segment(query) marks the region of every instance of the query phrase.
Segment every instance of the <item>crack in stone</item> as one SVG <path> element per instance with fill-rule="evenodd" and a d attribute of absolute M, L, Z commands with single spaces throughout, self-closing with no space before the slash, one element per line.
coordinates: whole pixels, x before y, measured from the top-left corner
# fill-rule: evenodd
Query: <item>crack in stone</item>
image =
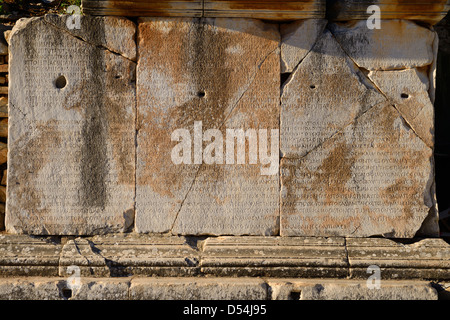
<path fill-rule="evenodd" d="M 221 125 L 219 127 L 220 130 L 222 127 L 227 121 L 242 99 L 248 91 L 252 86 L 261 68 L 270 56 L 279 49 L 279 46 L 273 50 L 266 55 L 258 65 L 256 70 L 246 89 L 244 91 L 240 96 L 237 101 L 231 109 L 227 116 L 225 118 Z"/>
<path fill-rule="evenodd" d="M 402 112 L 398 109 L 387 96 L 369 77 L 365 75 L 362 69 L 356 62 L 345 50 L 337 38 L 330 29 L 328 29 L 335 40 L 345 54 L 354 64 L 360 71 L 360 73 L 364 76 L 365 80 L 369 82 L 391 105 L 399 114 L 399 115 L 402 119 L 416 136 L 428 147 L 432 149 L 432 147 L 427 144 L 423 138 L 419 135 L 411 124 L 406 118 Z M 406 70 L 404 69 L 398 69 L 401 70 Z M 391 71 L 393 70 L 388 70 Z"/>
<path fill-rule="evenodd" d="M 187 192 L 185 196 L 180 205 L 180 207 L 175 217 L 169 232 L 172 233 L 179 216 L 180 213 L 184 203 L 192 189 L 195 182 L 196 181 L 203 164 L 200 164 L 200 165 L 195 175 L 190 187 Z"/>
<path fill-rule="evenodd" d="M 310 150 L 305 153 L 304 155 L 300 156 L 284 156 L 281 158 L 286 159 L 300 160 L 306 157 L 310 154 L 315 151 L 329 141 L 339 134 L 343 133 L 346 128 L 354 124 L 355 123 L 368 112 L 372 110 L 374 108 L 386 102 L 381 102 L 370 107 L 366 110 L 362 112 L 345 125 L 340 129 L 327 138 L 326 138 L 320 143 Z"/>
<path fill-rule="evenodd" d="M 343 240 L 344 240 L 344 244 L 345 260 L 346 265 L 347 269 L 347 277 L 350 278 L 351 278 L 351 267 L 349 259 L 348 249 L 347 242 L 347 238 L 344 237 Z"/>
<path fill-rule="evenodd" d="M 346 128 L 354 123 L 361 117 L 369 111 L 374 107 L 380 105 L 379 103 L 370 107 L 366 110 L 362 112 L 341 128 L 310 150 L 303 155 L 298 157 L 296 156 L 283 156 L 280 151 L 281 159 L 300 159 L 304 158 L 316 150 L 328 141 L 332 139 L 337 135 L 343 132 Z M 364 73 L 361 69 L 356 63 L 348 54 L 337 40 L 333 33 L 325 26 L 322 32 L 328 30 L 336 42 L 342 50 L 347 57 L 353 62 L 355 67 L 360 71 L 357 75 L 360 78 L 362 83 L 365 85 L 364 80 L 365 79 L 386 99 L 386 103 L 390 101 L 386 96 Z M 310 55 L 320 38 L 319 36 L 311 49 L 308 53 L 298 64 L 294 69 L 289 78 L 288 78 L 283 86 L 283 90 L 286 85 L 288 85 L 295 73 L 298 69 L 303 61 Z M 281 96 L 280 100 L 282 101 L 282 97 L 283 93 L 281 91 Z M 363 75 L 364 79 L 361 79 Z M 280 165 L 280 171 L 281 169 L 281 163 Z M 281 121 L 281 116 L 279 120 Z M 281 129 L 281 122 L 280 126 Z"/>
<path fill-rule="evenodd" d="M 14 104 L 13 105 L 10 101 L 9 103 L 9 107 L 12 109 L 14 109 L 14 108 L 18 110 L 22 115 L 23 118 L 25 119 L 27 115 L 27 113 L 26 113 L 20 108 Z"/>
<path fill-rule="evenodd" d="M 90 240 L 87 240 L 88 243 L 90 247 L 92 253 L 93 253 L 100 257 L 104 261 L 104 265 L 108 268 L 110 274 L 109 275 L 110 277 L 114 277 L 115 276 L 113 271 L 114 271 L 112 263 L 114 261 L 107 258 L 101 254 L 101 250 L 98 248 L 96 246 L 94 242 Z"/>
<path fill-rule="evenodd" d="M 124 55 L 119 52 L 114 51 L 104 45 L 98 44 L 93 43 L 85 39 L 80 36 L 74 34 L 67 30 L 56 25 L 49 21 L 44 17 L 42 21 L 50 26 L 51 26 L 56 29 L 64 32 L 72 37 L 92 46 L 93 46 L 101 50 L 103 50 L 115 55 L 119 56 L 135 64 L 137 62 L 133 60 L 124 56 Z"/>
<path fill-rule="evenodd" d="M 292 70 L 290 73 L 289 77 L 285 80 L 280 89 L 280 99 L 282 99 L 284 89 L 291 81 L 296 72 L 302 63 L 311 53 L 317 44 L 324 31 L 326 28 L 326 26 L 325 25 L 322 31 L 318 37 L 317 36 L 316 40 L 311 48 L 307 53 L 298 63 Z"/>
<path fill-rule="evenodd" d="M 270 56 L 275 52 L 281 48 L 278 46 L 274 50 L 270 51 L 258 64 L 257 69 L 254 74 L 250 81 L 248 86 L 240 96 L 237 101 L 232 108 L 219 127 L 220 130 L 223 127 L 242 99 L 252 86 L 261 68 Z M 199 173 L 203 165 L 203 162 L 199 167 L 191 184 L 191 185 L 186 194 L 180 205 L 180 207 L 177 212 L 169 232 L 172 233 L 181 211 L 184 203 L 191 191 L 199 175 Z"/>
<path fill-rule="evenodd" d="M 416 131 L 413 126 L 407 119 L 404 115 L 397 107 L 395 104 L 390 105 L 396 110 L 401 118 L 405 123 L 411 130 L 414 134 L 416 136 L 425 144 L 427 148 L 433 149 L 433 147 L 427 144 L 420 136 Z M 413 121 L 415 119 L 414 117 Z"/>
<path fill-rule="evenodd" d="M 84 255 L 82 253 L 79 247 L 78 246 L 76 239 L 73 239 L 73 242 L 76 249 L 79 255 L 83 257 L 87 262 L 87 264 L 91 270 L 90 264 L 90 260 Z"/>

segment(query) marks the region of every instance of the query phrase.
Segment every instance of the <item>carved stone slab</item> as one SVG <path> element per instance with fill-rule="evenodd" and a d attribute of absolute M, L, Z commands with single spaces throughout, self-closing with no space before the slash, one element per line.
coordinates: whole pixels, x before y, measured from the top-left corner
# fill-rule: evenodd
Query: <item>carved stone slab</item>
<path fill-rule="evenodd" d="M 417 52 L 410 52 L 414 45 L 394 46 L 391 42 L 390 35 L 364 29 L 361 24 L 331 25 L 319 37 L 311 51 L 298 63 L 283 88 L 281 116 L 281 149 L 283 158 L 281 163 L 281 236 L 341 236 L 360 237 L 376 235 L 400 238 L 412 238 L 423 226 L 431 236 L 438 233 L 435 204 L 433 157 L 433 115 L 430 86 L 434 57 L 434 33 L 411 22 L 402 22 L 400 27 L 418 31 Z M 387 52 L 379 49 L 383 44 L 388 48 Z M 367 71 L 385 69 L 390 71 Z"/>
<path fill-rule="evenodd" d="M 135 125 L 135 63 L 128 59 L 133 57 L 133 48 L 126 49 L 127 56 L 123 56 L 120 48 L 126 45 L 133 46 L 134 24 L 121 19 L 107 18 L 81 19 L 80 32 L 72 33 L 65 22 L 68 16 L 35 18 L 19 21 L 13 30 L 10 40 L 10 74 L 9 119 L 8 197 L 6 219 L 7 232 L 37 234 L 70 234 L 83 235 L 125 231 L 132 225 L 134 212 Z M 119 23 L 124 31 L 120 34 L 112 36 L 111 29 Z"/>
<path fill-rule="evenodd" d="M 137 92 L 138 106 L 136 228 L 137 232 L 172 232 L 176 234 L 233 234 L 272 235 L 278 232 L 279 201 L 278 160 L 279 96 L 280 69 L 279 34 L 277 26 L 256 20 L 244 19 L 185 19 L 147 18 L 141 20 L 139 26 L 139 55 Z M 228 130 L 253 130 L 259 143 L 258 160 L 253 164 L 250 159 L 251 146 L 246 146 L 244 152 L 236 145 L 227 149 Z M 181 164 L 173 161 L 174 152 L 178 155 L 177 142 L 172 138 L 176 130 L 183 130 L 189 137 L 183 139 L 189 149 L 182 152 L 185 157 Z M 271 165 L 262 161 L 273 152 Z M 234 165 L 228 161 L 227 152 L 234 158 Z M 210 151 L 212 141 L 216 142 L 215 152 Z M 218 136 L 214 138 L 206 135 L 214 131 Z M 260 142 L 266 143 L 265 149 Z"/>

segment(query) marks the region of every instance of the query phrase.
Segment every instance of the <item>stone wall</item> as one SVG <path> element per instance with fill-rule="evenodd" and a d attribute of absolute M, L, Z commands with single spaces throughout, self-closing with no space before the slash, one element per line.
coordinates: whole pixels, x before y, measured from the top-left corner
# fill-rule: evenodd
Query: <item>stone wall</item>
<path fill-rule="evenodd" d="M 83 16 L 80 29 L 68 29 L 65 16 L 48 16 L 18 21 L 11 35 L 11 61 L 8 196 L 6 227 L 8 232 L 42 235 L 88 235 L 115 232 L 127 232 L 193 235 L 382 236 L 411 239 L 418 233 L 431 236 L 438 235 L 433 162 L 434 130 L 434 98 L 437 37 L 433 29 L 405 20 L 382 20 L 382 30 L 369 30 L 364 22 L 332 23 L 317 18 L 281 24 L 250 19 L 142 18 L 136 24 L 124 18 Z M 226 137 L 230 130 L 240 130 L 257 139 L 258 145 L 246 144 L 243 158 L 239 146 L 227 148 Z"/>

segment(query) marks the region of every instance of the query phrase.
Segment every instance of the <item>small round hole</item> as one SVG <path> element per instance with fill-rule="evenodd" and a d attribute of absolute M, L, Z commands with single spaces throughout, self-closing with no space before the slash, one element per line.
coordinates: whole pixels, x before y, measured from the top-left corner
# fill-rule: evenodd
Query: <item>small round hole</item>
<path fill-rule="evenodd" d="M 62 294 L 64 298 L 68 299 L 72 297 L 72 290 L 68 288 L 63 288 L 62 290 Z"/>
<path fill-rule="evenodd" d="M 406 99 L 409 98 L 409 95 L 405 93 L 402 93 L 401 96 L 402 99 Z"/>
<path fill-rule="evenodd" d="M 197 95 L 200 99 L 201 98 L 205 97 L 206 93 L 203 91 L 199 91 L 198 93 L 197 91 Z"/>
<path fill-rule="evenodd" d="M 56 88 L 61 89 L 65 87 L 67 83 L 67 81 L 65 77 L 61 75 L 62 76 L 60 76 L 55 80 L 55 84 Z"/>
<path fill-rule="evenodd" d="M 310 85 L 311 90 L 312 89 L 315 89 L 317 87 L 314 85 Z"/>

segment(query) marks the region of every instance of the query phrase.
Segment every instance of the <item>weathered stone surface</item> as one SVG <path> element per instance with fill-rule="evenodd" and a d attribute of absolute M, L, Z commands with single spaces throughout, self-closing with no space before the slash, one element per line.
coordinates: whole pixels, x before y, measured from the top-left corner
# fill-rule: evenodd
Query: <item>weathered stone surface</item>
<path fill-rule="evenodd" d="M 374 69 L 395 68 L 416 66 L 431 65 L 434 60 L 434 33 L 413 23 L 389 21 L 403 33 L 410 29 L 419 29 L 418 54 L 426 57 L 421 59 L 403 54 L 406 44 L 401 42 L 399 51 L 394 56 L 395 47 L 389 48 L 387 56 L 376 50 L 375 44 L 387 44 L 392 41 L 389 35 L 374 34 L 363 30 L 361 25 L 332 25 L 333 35 L 326 29 L 311 50 L 292 74 L 283 88 L 281 112 L 281 150 L 283 158 L 281 162 L 281 236 L 344 236 L 359 237 L 375 235 L 405 238 L 413 237 L 419 229 L 428 235 L 437 235 L 437 227 L 432 155 L 433 137 L 433 108 L 430 99 L 431 86 L 429 67 L 402 71 L 368 71 L 363 69 Z M 366 41 L 370 43 L 362 49 L 358 46 Z"/>
<path fill-rule="evenodd" d="M 84 41 L 55 26 L 55 18 L 65 22 L 66 17 L 54 17 L 51 24 L 44 18 L 35 18 L 19 21 L 13 30 L 10 41 L 11 66 L 10 73 L 9 119 L 10 123 L 9 141 L 11 157 L 8 161 L 8 198 L 6 220 L 7 231 L 14 233 L 47 234 L 71 234 L 82 235 L 125 231 L 133 222 L 135 161 L 135 63 L 96 44 Z M 98 30 L 88 28 L 82 31 L 102 38 L 105 32 L 100 22 Z"/>
<path fill-rule="evenodd" d="M 202 273 L 218 276 L 257 276 L 280 277 L 346 277 L 348 273 L 348 265 L 346 257 L 345 242 L 343 238 L 334 238 L 308 237 L 304 238 L 290 237 L 285 238 L 279 237 L 219 237 L 217 238 L 208 238 L 202 245 L 202 256 L 200 265 Z"/>
<path fill-rule="evenodd" d="M 67 242 L 62 249 L 59 272 L 59 276 L 66 276 L 68 266 L 75 265 L 79 266 L 82 275 L 91 277 L 144 275 L 149 276 L 192 276 L 198 273 L 199 252 L 189 245 L 186 239 L 182 237 L 168 237 L 156 236 L 150 237 L 142 235 L 129 234 L 127 235 L 118 235 L 98 236 L 90 238 L 78 238 Z"/>
<path fill-rule="evenodd" d="M 130 278 L 99 278 L 101 279 L 86 278 L 82 277 L 80 283 L 80 287 L 75 289 L 70 292 L 71 296 L 68 300 L 128 300 L 130 282 Z"/>
<path fill-rule="evenodd" d="M 450 245 L 442 239 L 425 239 L 409 244 L 386 239 L 369 238 L 365 239 L 355 239 L 347 239 L 347 248 L 350 267 L 350 276 L 353 278 L 367 278 L 367 267 L 371 265 L 375 265 L 381 268 L 381 279 L 448 279 L 450 274 Z"/>
<path fill-rule="evenodd" d="M 101 254 L 101 253 L 90 240 L 82 238 L 75 238 L 77 239 L 70 240 L 65 243 L 61 250 L 61 254 L 59 262 L 59 276 L 68 276 L 72 273 L 69 273 L 68 267 L 73 266 L 80 268 L 80 276 L 109 276 L 110 272 L 104 257 Z"/>
<path fill-rule="evenodd" d="M 281 236 L 343 236 L 360 237 L 376 235 L 398 238 L 412 238 L 418 230 L 434 205 L 432 190 L 433 182 L 432 151 L 409 127 L 394 107 L 386 102 L 370 109 L 343 130 L 302 158 L 290 159 L 283 159 L 281 165 L 282 174 L 281 207 Z"/>
<path fill-rule="evenodd" d="M 175 0 L 153 1 L 132 0 L 124 2 L 119 0 L 83 0 L 82 3 L 84 13 L 91 15 L 135 16 L 139 17 L 150 16 L 175 17 L 210 17 L 241 18 L 250 18 L 272 20 L 293 20 L 315 18 L 325 18 L 326 6 L 325 0 L 291 0 L 280 5 L 280 1 L 276 0 L 267 0 L 256 2 L 252 0 Z"/>
<path fill-rule="evenodd" d="M 176 0 L 154 1 L 134 1 L 134 0 L 125 2 L 117 0 L 82 0 L 83 12 L 90 15 L 131 16 L 143 17 L 144 16 L 161 16 L 165 17 L 169 16 L 182 17 L 203 17 L 203 0 Z"/>
<path fill-rule="evenodd" d="M 171 232 L 175 234 L 233 234 L 270 235 L 278 233 L 279 200 L 277 167 L 274 175 L 261 175 L 261 169 L 267 165 L 250 164 L 247 155 L 245 164 L 220 164 L 220 160 L 213 159 L 210 164 L 187 157 L 192 164 L 174 164 L 171 157 L 172 149 L 178 144 L 170 138 L 176 129 L 185 129 L 193 136 L 195 122 L 201 122 L 203 131 L 215 128 L 226 140 L 226 129 L 267 129 L 269 137 L 272 129 L 279 129 L 279 91 L 280 77 L 279 34 L 277 26 L 256 20 L 232 19 L 169 19 L 147 18 L 139 22 L 138 111 L 136 213 L 136 231 L 141 232 Z M 210 145 L 203 141 L 203 147 Z M 223 161 L 225 163 L 225 146 Z"/>
<path fill-rule="evenodd" d="M 59 242 L 57 237 L 42 237 L 4 234 L 0 235 L 0 277 L 59 276 L 66 279 L 77 274 L 74 266 L 78 267 L 79 274 L 83 280 L 89 278 L 147 276 L 170 277 L 232 277 L 311 278 L 339 278 L 368 279 L 367 267 L 375 264 L 381 268 L 381 280 L 410 279 L 450 281 L 450 245 L 441 239 L 424 239 L 410 244 L 406 241 L 397 241 L 375 238 L 289 237 L 213 237 L 203 240 L 172 236 L 153 236 L 130 234 L 105 235 L 82 238 L 65 237 Z M 96 283 L 95 279 L 85 283 Z"/>
<path fill-rule="evenodd" d="M 284 158 L 301 157 L 309 153 L 365 112 L 371 107 L 386 99 L 375 89 L 362 73 L 346 55 L 329 31 L 325 30 L 311 51 L 298 67 L 284 87 L 281 100 L 281 151 Z"/>
<path fill-rule="evenodd" d="M 292 279 L 268 279 L 269 290 L 272 300 L 438 300 L 438 295 L 436 291 L 429 282 L 405 281 L 398 282 L 394 281 L 382 281 L 379 289 L 375 288 L 371 289 L 367 286 L 366 281 L 344 280 L 331 279 L 327 280 L 323 279 L 308 280 Z"/>
<path fill-rule="evenodd" d="M 347 23 L 337 23 L 329 24 L 329 28 L 347 54 L 352 58 L 359 67 L 369 70 L 388 70 L 420 67 L 430 65 L 434 60 L 433 43 L 436 36 L 436 33 L 411 21 L 401 20 L 382 20 L 382 29 L 368 29 L 366 20 L 359 21 L 351 21 Z"/>
<path fill-rule="evenodd" d="M 41 239 L 23 235 L 12 235 L 0 234 L 0 277 L 31 276 L 57 276 L 61 249 L 60 245 L 50 239 L 42 238 Z"/>
<path fill-rule="evenodd" d="M 251 18 L 271 20 L 282 20 L 280 21 L 319 18 L 325 18 L 326 4 L 324 0 L 305 0 L 284 2 L 280 6 L 280 2 L 276 0 L 268 1 L 256 2 L 252 0 L 230 0 L 226 1 L 216 0 L 205 0 L 203 5 L 204 9 L 203 15 L 207 17 L 225 17 L 230 18 L 234 17 Z"/>
<path fill-rule="evenodd" d="M 292 72 L 311 50 L 319 37 L 322 34 L 327 22 L 326 20 L 314 19 L 308 19 L 304 20 L 300 20 L 287 24 L 280 24 L 281 40 L 281 73 L 288 73 Z"/>
<path fill-rule="evenodd" d="M 430 81 L 427 74 L 415 68 L 397 71 L 371 71 L 368 76 L 398 110 L 406 121 L 412 128 L 417 135 L 431 148 L 434 144 L 434 109 L 428 93 L 430 85 Z"/>
<path fill-rule="evenodd" d="M 133 280 L 130 287 L 130 299 L 133 300 L 267 300 L 267 286 L 263 280 L 254 278 L 186 278 L 139 278 Z"/>
<path fill-rule="evenodd" d="M 415 68 L 395 71 L 373 71 L 369 72 L 368 76 L 373 82 L 395 107 L 399 112 L 405 121 L 418 137 L 423 140 L 426 145 L 433 149 L 435 136 L 434 123 L 434 109 L 433 102 L 435 89 L 434 82 L 434 75 L 425 68 Z M 436 196 L 435 185 L 433 184 L 430 190 L 431 198 L 433 202 L 433 206 L 428 217 L 423 221 L 422 228 L 418 231 L 418 235 L 425 236 L 434 236 L 439 234 L 439 226 L 438 222 L 439 216 L 436 200 Z"/>
<path fill-rule="evenodd" d="M 27 277 L 29 278 L 0 278 L 0 300 L 167 300 L 438 300 L 438 293 L 429 282 L 421 281 L 388 281 L 382 280 L 380 288 L 369 289 L 365 280 L 313 279 L 279 279 L 275 278 L 263 280 L 255 278 L 139 278 L 80 278 L 80 288 L 71 288 L 67 285 L 69 279 L 55 278 Z"/>
<path fill-rule="evenodd" d="M 135 41 L 136 25 L 131 21 L 121 17 L 113 17 L 107 16 L 101 17 L 83 16 L 79 26 L 75 26 L 71 29 L 67 29 L 67 25 L 71 23 L 66 21 L 72 17 L 69 15 L 63 17 L 55 15 L 45 15 L 45 21 L 64 31 L 71 33 L 74 36 L 79 37 L 85 41 L 93 45 L 101 47 L 110 51 L 121 55 L 126 58 L 136 61 L 136 45 Z"/>
<path fill-rule="evenodd" d="M 39 278 L 34 278 L 0 278 L 0 300 L 58 300 L 62 298 L 60 289 L 59 287 L 66 281 L 55 278 Z"/>

